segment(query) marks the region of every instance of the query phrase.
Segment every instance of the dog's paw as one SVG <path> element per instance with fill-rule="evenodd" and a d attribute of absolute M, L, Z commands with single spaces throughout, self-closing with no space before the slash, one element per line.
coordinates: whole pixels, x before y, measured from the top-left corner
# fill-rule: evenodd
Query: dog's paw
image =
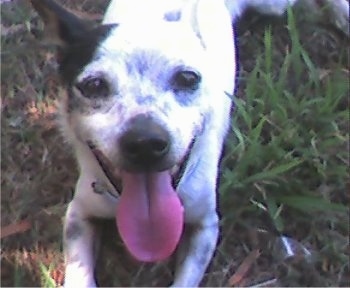
<path fill-rule="evenodd" d="M 78 287 L 85 288 L 93 288 L 97 287 L 96 282 L 94 281 L 79 281 L 75 282 L 75 281 L 68 280 L 67 282 L 66 280 L 63 286 L 65 288 L 80 288 Z"/>
<path fill-rule="evenodd" d="M 85 288 L 91 287 L 93 288 L 97 287 L 97 286 L 96 282 L 92 279 L 87 280 L 85 279 L 66 279 L 63 286 L 65 288 L 80 288 L 78 287 Z"/>
<path fill-rule="evenodd" d="M 65 279 L 63 287 L 68 288 L 78 288 L 97 287 L 93 274 L 87 267 L 83 267 L 80 262 L 80 266 L 78 263 L 71 263 L 66 266 L 65 277 Z"/>

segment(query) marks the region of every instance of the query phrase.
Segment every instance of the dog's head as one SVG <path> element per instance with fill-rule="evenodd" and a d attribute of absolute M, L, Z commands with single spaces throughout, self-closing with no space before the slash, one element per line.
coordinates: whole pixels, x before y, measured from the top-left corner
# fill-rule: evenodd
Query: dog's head
<path fill-rule="evenodd" d="M 60 72 L 67 88 L 67 94 L 62 103 L 64 129 L 74 141 L 84 145 L 89 142 L 96 146 L 109 160 L 122 179 L 123 193 L 127 190 L 142 190 L 137 183 L 145 181 L 144 189 L 154 189 L 170 191 L 168 177 L 176 172 L 190 153 L 191 148 L 196 141 L 213 141 L 215 146 L 221 141 L 227 127 L 226 123 L 228 104 L 226 93 L 232 93 L 233 88 L 234 66 L 232 35 L 229 16 L 224 6 L 224 1 L 204 0 L 168 0 L 164 1 L 122 0 L 112 1 L 101 25 L 90 26 L 50 0 L 31 0 L 35 8 L 43 18 L 50 35 L 58 45 Z M 174 199 L 168 203 L 171 208 Z M 138 178 L 140 174 L 149 176 Z"/>
<path fill-rule="evenodd" d="M 92 141 L 113 162 L 117 169 L 133 171 L 153 170 L 157 171 L 170 169 L 182 161 L 195 137 L 201 134 L 213 109 L 213 104 L 223 97 L 225 72 L 216 69 L 215 60 L 208 52 L 211 47 L 207 40 L 216 40 L 214 36 L 200 30 L 200 26 L 219 25 L 218 21 L 200 24 L 197 1 L 188 1 L 187 6 L 181 1 L 170 1 L 166 4 L 153 1 L 157 6 L 149 7 L 152 2 L 144 1 L 112 1 L 102 25 L 92 26 L 85 23 L 50 0 L 43 1 L 31 1 L 46 23 L 50 35 L 59 46 L 59 57 L 60 73 L 67 86 L 68 93 L 63 102 L 63 112 L 68 125 L 67 129 L 73 129 L 73 133 L 81 142 Z M 215 33 L 223 33 L 217 27 Z"/>

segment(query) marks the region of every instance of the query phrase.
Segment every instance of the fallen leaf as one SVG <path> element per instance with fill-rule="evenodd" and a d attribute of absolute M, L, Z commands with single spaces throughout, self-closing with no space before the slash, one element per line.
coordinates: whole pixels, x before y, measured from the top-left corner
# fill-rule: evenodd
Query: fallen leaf
<path fill-rule="evenodd" d="M 24 232 L 30 229 L 31 227 L 31 222 L 28 220 L 21 220 L 23 221 L 18 221 L 20 222 L 10 224 L 4 227 L 1 227 L 1 232 L 0 239 L 2 239 L 11 235 Z"/>
<path fill-rule="evenodd" d="M 228 281 L 228 286 L 239 286 L 239 285 L 242 281 L 253 264 L 260 255 L 260 251 L 257 249 L 254 250 L 249 253 L 249 254 L 243 261 L 236 271 L 230 278 Z"/>
<path fill-rule="evenodd" d="M 55 281 L 56 284 L 61 286 L 62 284 L 63 286 L 64 280 L 64 273 L 62 269 L 53 269 L 50 274 L 51 278 Z"/>

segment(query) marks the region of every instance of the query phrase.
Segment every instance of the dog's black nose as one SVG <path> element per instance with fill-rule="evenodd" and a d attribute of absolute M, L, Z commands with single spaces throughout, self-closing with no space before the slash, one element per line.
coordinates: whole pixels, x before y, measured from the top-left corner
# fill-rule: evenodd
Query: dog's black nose
<path fill-rule="evenodd" d="M 127 162 L 127 166 L 133 167 L 135 169 L 153 169 L 153 167 L 158 167 L 160 162 L 163 160 L 170 150 L 170 137 L 168 132 L 154 120 L 152 116 L 143 114 L 135 117 L 130 120 L 127 131 L 122 136 L 120 139 L 120 147 L 122 156 Z"/>

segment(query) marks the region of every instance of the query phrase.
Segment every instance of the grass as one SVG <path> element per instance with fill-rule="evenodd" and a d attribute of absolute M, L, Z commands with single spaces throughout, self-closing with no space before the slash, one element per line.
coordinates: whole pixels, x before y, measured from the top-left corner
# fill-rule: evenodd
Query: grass
<path fill-rule="evenodd" d="M 289 12 L 287 19 L 267 20 L 249 14 L 238 26 L 240 56 L 239 87 L 236 94 L 231 130 L 228 137 L 220 175 L 221 240 L 216 254 L 202 284 L 206 286 L 223 286 L 251 251 L 258 249 L 262 252 L 240 284 L 246 286 L 277 277 L 279 286 L 349 286 L 349 177 L 349 102 L 349 70 L 348 41 L 328 27 L 321 27 L 302 15 Z M 32 229 L 2 239 L 1 270 L 2 286 L 32 286 L 55 287 L 55 282 L 62 285 L 63 267 L 61 235 L 64 212 L 71 195 L 77 175 L 71 151 L 63 142 L 55 125 L 57 98 L 59 82 L 55 73 L 55 64 L 52 51 L 40 48 L 36 35 L 42 26 L 24 0 L 2 5 L 2 25 L 7 28 L 2 40 L 2 106 L 1 153 L 2 177 L 1 208 L 2 226 L 24 219 L 31 219 Z M 171 264 L 139 265 L 129 258 L 118 236 L 104 229 L 104 245 L 98 262 L 97 273 L 100 285 L 119 286 L 165 286 L 171 279 Z M 312 251 L 312 262 L 286 262 L 281 256 L 281 250 L 276 244 L 281 235 L 285 235 Z M 64 2 L 73 9 L 82 9 L 91 13 L 100 13 L 107 2 L 99 1 L 98 9 L 94 9 L 93 1 L 76 1 Z M 115 223 L 102 223 L 108 227 Z"/>

